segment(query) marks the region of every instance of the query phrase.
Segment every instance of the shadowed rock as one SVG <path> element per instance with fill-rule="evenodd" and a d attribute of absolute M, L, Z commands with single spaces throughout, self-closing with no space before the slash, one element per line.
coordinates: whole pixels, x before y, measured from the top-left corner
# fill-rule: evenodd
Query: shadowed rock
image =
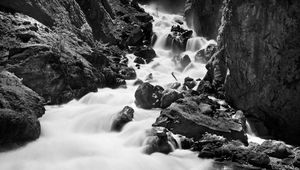
<path fill-rule="evenodd" d="M 142 108 L 147 109 L 156 108 L 160 107 L 161 100 L 162 94 L 164 90 L 162 87 L 158 86 L 154 86 L 149 83 L 146 82 L 146 83 L 141 84 L 138 88 L 135 93 L 135 101 L 136 105 Z"/>
<path fill-rule="evenodd" d="M 133 120 L 134 116 L 134 109 L 128 106 L 125 106 L 116 116 L 116 117 L 113 122 L 112 125 L 111 130 L 116 131 L 121 131 L 124 126 L 129 122 Z"/>
<path fill-rule="evenodd" d="M 0 130 L 0 146 L 11 144 L 22 144 L 25 142 L 33 140 L 38 138 L 41 132 L 40 125 L 38 118 L 44 114 L 45 110 L 43 106 L 43 99 L 36 93 L 27 87 L 22 84 L 20 79 L 10 73 L 5 71 L 1 71 L 0 74 Z"/>
<path fill-rule="evenodd" d="M 160 126 L 165 127 L 175 134 L 180 134 L 190 138 L 194 138 L 196 140 L 201 138 L 206 132 L 223 136 L 230 140 L 239 140 L 246 144 L 248 143 L 245 133 L 241 124 L 236 122 L 232 118 L 225 116 L 221 116 L 221 113 L 216 110 L 215 106 L 210 103 L 214 103 L 204 95 L 193 97 L 188 97 L 178 100 L 167 108 L 161 111 L 160 115 L 157 119 L 153 126 Z"/>

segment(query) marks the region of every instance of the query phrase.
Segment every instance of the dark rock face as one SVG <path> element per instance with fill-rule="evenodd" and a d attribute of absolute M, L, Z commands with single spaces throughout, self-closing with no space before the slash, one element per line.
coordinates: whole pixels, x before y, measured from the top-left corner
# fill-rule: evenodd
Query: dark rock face
<path fill-rule="evenodd" d="M 127 48 L 126 42 L 136 29 L 144 34 L 139 38 L 138 47 L 145 41 L 150 42 L 152 34 L 151 16 L 147 14 L 140 8 L 132 4 L 128 5 L 116 0 L 108 0 L 97 1 L 93 0 L 83 1 L 78 0 L 64 1 L 54 1 L 50 3 L 42 1 L 30 1 L 1 1 L 0 4 L 1 15 L 0 32 L 2 36 L 0 40 L 0 55 L 1 53 L 0 65 L 24 80 L 24 84 L 32 89 L 45 98 L 48 104 L 58 104 L 65 103 L 75 98 L 79 98 L 88 93 L 97 91 L 97 88 L 106 87 L 115 88 L 126 85 L 125 79 L 136 79 L 136 74 L 133 68 L 127 68 L 128 60 L 125 56 L 125 52 Z M 104 46 L 102 42 L 108 43 Z M 124 16 L 126 14 L 128 18 Z"/>
<path fill-rule="evenodd" d="M 214 45 L 210 45 L 205 49 L 199 50 L 196 54 L 195 58 L 197 62 L 205 63 L 209 63 L 208 62 L 215 53 L 216 51 L 216 46 Z"/>
<path fill-rule="evenodd" d="M 161 100 L 162 94 L 164 90 L 162 87 L 158 86 L 154 86 L 149 83 L 146 82 L 146 83 L 141 84 L 138 88 L 135 93 L 135 97 L 136 101 L 135 100 L 136 105 L 140 107 L 145 109 L 158 108 L 160 107 Z"/>
<path fill-rule="evenodd" d="M 299 27 L 300 23 L 300 2 L 296 0 L 286 1 L 274 0 L 276 1 L 261 1 L 257 0 L 238 2 L 228 0 L 224 4 L 222 24 L 220 28 L 219 39 L 219 45 L 226 47 L 227 58 L 227 62 L 230 72 L 225 84 L 226 97 L 228 102 L 234 106 L 247 112 L 248 116 L 263 122 L 267 130 L 264 134 L 260 133 L 261 136 L 272 136 L 293 144 L 300 145 L 300 113 L 300 107 L 299 103 L 300 99 L 300 83 L 299 79 L 300 71 L 299 67 L 300 39 Z"/>
<path fill-rule="evenodd" d="M 8 72 L 2 71 L 0 74 L 0 130 L 1 128 L 0 137 L 0 146 L 17 143 L 18 144 L 22 144 L 25 142 L 33 140 L 38 138 L 40 134 L 40 124 L 37 118 L 41 117 L 44 114 L 45 110 L 43 106 L 43 99 L 36 93 L 27 87 L 22 84 L 19 78 Z"/>
<path fill-rule="evenodd" d="M 279 141 L 265 141 L 260 145 L 255 143 L 251 143 L 247 146 L 245 146 L 241 143 L 237 141 L 229 141 L 224 138 L 220 136 L 210 134 L 206 134 L 199 140 L 192 143 L 191 149 L 199 152 L 199 157 L 204 158 L 214 159 L 225 166 L 229 161 L 235 163 L 239 168 L 236 169 L 260 169 L 264 168 L 268 169 L 277 170 L 285 169 L 290 170 L 295 169 L 298 160 L 299 152 L 298 148 L 294 148 L 283 143 Z"/>
<path fill-rule="evenodd" d="M 187 22 L 188 26 L 193 26 L 197 34 L 197 35 L 209 38 L 210 39 L 214 39 L 217 37 L 218 33 L 218 26 L 219 28 L 222 15 L 221 10 L 223 0 L 187 0 L 185 6 L 185 15 Z"/>
<path fill-rule="evenodd" d="M 169 91 L 164 91 L 163 95 L 162 95 L 160 107 L 162 108 L 166 108 L 170 106 L 171 104 L 183 96 L 181 94 L 174 90 L 167 90 Z"/>
<path fill-rule="evenodd" d="M 173 25 L 171 29 L 171 33 L 168 35 L 167 40 L 165 46 L 165 48 L 170 49 L 172 49 L 173 52 L 177 54 L 181 54 L 180 53 L 185 51 L 188 39 L 192 37 L 193 32 L 192 30 L 188 30 L 184 29 L 179 25 Z"/>
<path fill-rule="evenodd" d="M 57 29 L 62 29 L 62 28 L 74 33 L 85 41 L 93 44 L 93 38 L 92 31 L 85 18 L 84 14 L 81 9 L 79 5 L 77 4 L 75 0 L 55 0 L 50 3 L 42 0 L 25 0 L 27 1 L 19 0 L 12 1 L 8 0 L 4 0 L 0 2 L 0 6 L 2 6 L 14 11 L 22 13 L 36 19 L 38 21 L 51 28 L 53 27 L 57 27 Z"/>
<path fill-rule="evenodd" d="M 143 152 L 147 154 L 151 154 L 155 152 L 159 152 L 162 153 L 167 154 L 173 151 L 173 148 L 178 148 L 178 145 L 176 141 L 171 134 L 172 133 L 165 128 L 161 127 L 153 127 L 153 128 L 147 131 L 146 133 L 147 137 L 145 142 L 144 142 L 146 146 L 144 148 Z"/>
<path fill-rule="evenodd" d="M 106 0 L 96 1 L 98 0 L 76 0 L 76 1 L 81 8 L 87 18 L 88 23 L 89 23 L 93 30 L 93 35 L 97 41 L 101 39 L 105 42 L 109 42 L 116 43 L 117 39 L 114 36 L 113 31 L 109 31 L 110 28 L 113 27 L 113 23 L 112 19 L 115 19 L 114 14 L 110 6 Z"/>
<path fill-rule="evenodd" d="M 225 49 L 221 49 L 214 54 L 213 55 L 206 65 L 207 72 L 204 78 L 202 79 L 205 81 L 209 81 L 216 90 L 217 90 L 220 88 L 222 88 L 226 78 L 227 73 L 226 58 Z"/>
<path fill-rule="evenodd" d="M 67 31 L 62 35 L 55 33 L 49 28 L 35 20 L 27 16 L 20 14 L 13 15 L 0 12 L 2 21 L 0 25 L 0 32 L 5 38 L 1 39 L 1 50 L 4 54 L 0 62 L 8 70 L 14 73 L 19 77 L 23 79 L 23 83 L 45 98 L 48 104 L 58 104 L 67 102 L 75 98 L 79 98 L 91 91 L 96 91 L 98 87 L 103 87 L 105 83 L 103 74 L 91 65 L 83 56 L 92 56 L 92 49 L 85 43 L 80 40 L 72 33 Z M 28 20 L 28 24 L 23 23 Z"/>
<path fill-rule="evenodd" d="M 281 159 L 286 158 L 292 155 L 293 154 L 291 148 L 287 147 L 285 143 L 278 141 L 276 141 L 268 140 L 264 142 L 259 146 L 256 149 L 257 152 L 263 152 L 272 157 L 273 157 Z"/>
<path fill-rule="evenodd" d="M 162 111 L 160 115 L 157 119 L 153 126 L 160 126 L 165 127 L 175 134 L 180 134 L 185 136 L 189 138 L 193 138 L 197 140 L 201 138 L 206 132 L 224 136 L 226 138 L 232 140 L 232 139 L 239 140 L 247 144 L 247 136 L 246 136 L 242 126 L 240 123 L 234 121 L 230 116 L 220 112 L 216 110 L 219 106 L 218 103 L 212 101 L 205 95 L 201 95 L 199 96 L 195 96 L 179 99 L 174 103 L 170 106 Z"/>
<path fill-rule="evenodd" d="M 114 120 L 112 124 L 111 130 L 116 131 L 121 131 L 124 126 L 125 125 L 129 122 L 133 120 L 134 116 L 134 109 L 128 106 L 125 106 L 122 111 L 120 111 L 117 115 L 117 116 Z"/>
<path fill-rule="evenodd" d="M 267 155 L 263 153 L 255 152 L 252 150 L 256 147 L 251 145 L 247 147 L 245 147 L 242 143 L 235 141 L 228 141 L 225 139 L 219 136 L 209 134 L 205 134 L 200 140 L 195 142 L 192 149 L 195 151 L 199 151 L 199 155 L 198 156 L 202 158 L 207 158 L 211 159 L 215 158 L 219 161 L 232 161 L 238 163 L 243 167 L 243 166 L 248 167 L 246 166 L 252 165 L 253 169 L 254 167 L 269 168 L 270 166 L 270 159 Z"/>
<path fill-rule="evenodd" d="M 142 61 L 146 61 L 146 63 L 148 63 L 152 61 L 156 56 L 156 54 L 155 52 L 152 48 L 148 47 L 144 48 L 146 47 L 142 48 L 138 50 L 135 53 L 134 51 L 134 55 L 140 58 L 141 59 L 136 60 L 137 63 L 142 64 L 146 64 Z"/>

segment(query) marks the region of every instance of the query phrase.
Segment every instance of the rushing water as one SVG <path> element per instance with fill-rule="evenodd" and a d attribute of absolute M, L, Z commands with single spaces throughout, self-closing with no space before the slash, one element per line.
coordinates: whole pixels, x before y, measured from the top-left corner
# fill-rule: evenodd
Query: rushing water
<path fill-rule="evenodd" d="M 38 140 L 32 142 L 21 148 L 12 151 L 0 153 L 0 169 L 3 170 L 156 170 L 203 170 L 212 169 L 213 165 L 212 160 L 205 160 L 197 158 L 197 153 L 178 149 L 167 155 L 159 153 L 147 155 L 142 152 L 145 145 L 146 135 L 145 131 L 151 128 L 151 124 L 155 122 L 156 117 L 158 117 L 160 110 L 156 109 L 148 110 L 144 110 L 136 107 L 134 103 L 134 93 L 137 87 L 133 85 L 133 81 L 128 81 L 128 88 L 124 89 L 101 89 L 96 93 L 92 93 L 88 94 L 78 101 L 71 101 L 70 103 L 60 106 L 46 106 L 46 114 L 40 119 L 42 131 L 41 136 Z M 147 65 L 143 65 L 137 71 L 138 78 L 144 80 L 151 72 L 153 77 L 150 83 L 164 85 L 176 81 L 171 75 L 173 72 L 180 83 L 185 77 L 202 78 L 206 72 L 204 64 L 193 62 L 183 70 L 173 61 L 173 54 L 171 50 L 164 49 L 165 37 L 170 32 L 171 26 L 183 20 L 182 16 L 159 13 L 149 7 L 145 7 L 147 12 L 153 15 L 155 20 L 153 28 L 159 38 L 154 47 L 158 56 L 154 61 Z M 134 116 L 134 120 L 126 125 L 120 133 L 110 131 L 112 121 L 118 112 L 126 105 L 133 107 L 135 111 Z M 197 48 L 201 48 L 211 42 L 199 37 L 194 37 L 189 43 L 187 48 L 190 50 L 185 53 L 193 57 Z M 129 65 L 134 66 L 133 60 L 135 56 L 129 54 L 128 57 L 130 61 Z M 184 22 L 182 27 L 187 28 Z M 200 40 L 202 44 L 197 44 Z"/>

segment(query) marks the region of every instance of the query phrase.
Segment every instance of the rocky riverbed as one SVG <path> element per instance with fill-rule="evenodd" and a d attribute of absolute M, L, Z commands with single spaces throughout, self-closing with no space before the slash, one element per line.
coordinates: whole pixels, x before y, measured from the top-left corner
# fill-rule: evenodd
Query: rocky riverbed
<path fill-rule="evenodd" d="M 0 150 L 1 169 L 14 169 L 15 157 L 19 165 L 16 169 L 97 169 L 188 169 L 299 169 L 300 165 L 299 134 L 300 130 L 299 85 L 299 10 L 300 4 L 297 0 L 285 1 L 265 1 L 253 0 L 238 2 L 231 0 L 179 0 L 173 1 L 135 0 L 54 0 L 50 2 L 42 1 L 1 0 L 0 8 Z M 49 160 L 54 160 L 54 164 L 48 164 Z M 73 143 L 65 148 L 66 143 Z"/>

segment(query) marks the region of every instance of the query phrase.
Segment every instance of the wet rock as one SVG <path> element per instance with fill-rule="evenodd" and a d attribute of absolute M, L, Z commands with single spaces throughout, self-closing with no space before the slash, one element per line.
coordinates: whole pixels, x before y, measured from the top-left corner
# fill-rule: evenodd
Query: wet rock
<path fill-rule="evenodd" d="M 201 138 L 206 132 L 223 136 L 230 140 L 239 140 L 246 144 L 247 144 L 247 137 L 243 129 L 242 125 L 236 122 L 229 117 L 223 116 L 216 110 L 216 106 L 212 106 L 214 102 L 207 98 L 204 94 L 199 96 L 191 97 L 187 97 L 182 99 L 178 99 L 177 101 L 173 103 L 167 108 L 161 111 L 160 116 L 156 120 L 153 126 L 160 126 L 165 127 L 175 134 L 180 134 L 190 138 L 193 138 L 197 140 Z M 214 104 L 217 105 L 217 103 Z"/>
<path fill-rule="evenodd" d="M 216 50 L 216 45 L 212 44 L 207 47 L 207 48 L 199 50 L 196 54 L 195 59 L 198 62 L 204 63 L 208 63 L 211 58 L 216 51 L 217 49 Z"/>
<path fill-rule="evenodd" d="M 112 88 L 117 88 L 122 86 L 126 86 L 126 81 L 122 78 L 119 77 L 119 74 L 118 74 L 110 69 L 108 68 L 107 68 L 103 70 L 104 77 L 106 81 L 104 82 L 106 82 L 106 86 Z"/>
<path fill-rule="evenodd" d="M 225 51 L 225 49 L 221 49 L 214 54 L 208 62 L 206 66 L 207 70 L 207 72 L 204 78 L 202 79 L 205 81 L 209 81 L 212 85 L 218 92 L 219 88 L 222 88 L 223 84 L 224 84 L 227 73 L 227 68 L 225 60 L 226 56 Z"/>
<path fill-rule="evenodd" d="M 122 68 L 119 72 L 119 73 L 123 79 L 128 80 L 132 80 L 136 79 L 137 76 L 135 70 L 133 68 L 129 67 L 124 67 L 126 68 Z"/>
<path fill-rule="evenodd" d="M 188 89 L 193 89 L 196 85 L 197 84 L 196 81 L 193 81 L 195 80 L 189 77 L 186 77 L 184 80 L 184 85 L 188 87 Z"/>
<path fill-rule="evenodd" d="M 193 150 L 198 151 L 199 151 L 199 155 L 198 156 L 202 158 L 206 158 L 215 159 L 222 162 L 225 161 L 230 161 L 238 163 L 241 166 L 247 166 L 250 164 L 255 167 L 265 168 L 269 168 L 270 166 L 270 159 L 266 154 L 258 152 L 254 152 L 253 149 L 254 146 L 248 145 L 250 146 L 246 147 L 241 143 L 237 141 L 228 141 L 224 138 L 220 136 L 208 134 L 205 134 L 200 140 L 195 142 L 193 146 Z"/>
<path fill-rule="evenodd" d="M 134 116 L 134 109 L 128 106 L 126 106 L 122 109 L 123 110 L 119 112 L 114 119 L 113 124 L 112 122 L 111 130 L 114 131 L 121 131 L 124 126 L 125 125 L 129 122 L 133 120 Z"/>
<path fill-rule="evenodd" d="M 0 130 L 1 128 L 0 137 L 0 146 L 12 144 L 20 144 L 37 139 L 39 136 L 41 131 L 40 124 L 38 118 L 44 114 L 45 110 L 43 106 L 44 100 L 36 93 L 27 87 L 22 84 L 21 80 L 14 75 L 6 71 L 1 71 L 0 74 Z"/>
<path fill-rule="evenodd" d="M 134 61 L 135 63 L 140 64 L 146 64 L 147 63 L 146 60 L 141 57 L 136 57 Z"/>
<path fill-rule="evenodd" d="M 247 129 L 246 121 L 246 117 L 244 113 L 240 110 L 237 110 L 233 116 L 232 114 L 232 118 L 240 123 L 243 127 L 243 129 L 246 129 L 246 131 L 249 131 L 249 129 Z M 229 107 L 228 105 L 227 107 Z"/>
<path fill-rule="evenodd" d="M 151 154 L 155 152 L 159 152 L 162 153 L 167 154 L 173 151 L 173 148 L 178 148 L 178 145 L 176 141 L 172 136 L 170 132 L 166 129 L 162 127 L 155 127 L 148 131 L 147 132 L 147 137 L 145 142 L 146 144 L 144 151 L 147 154 Z"/>
<path fill-rule="evenodd" d="M 166 45 L 165 43 L 165 48 L 170 49 L 176 54 L 180 54 L 180 53 L 185 51 L 186 46 L 188 39 L 192 37 L 193 31 L 191 30 L 186 30 L 181 27 L 182 26 L 176 25 L 177 26 L 173 25 L 171 29 L 171 33 L 167 36 Z"/>
<path fill-rule="evenodd" d="M 158 86 L 154 86 L 149 83 L 146 82 L 146 83 L 141 84 L 138 88 L 135 93 L 135 101 L 136 105 L 142 108 L 147 109 L 156 108 L 160 107 L 161 99 L 164 90 L 162 87 Z"/>
<path fill-rule="evenodd" d="M 168 107 L 174 102 L 178 99 L 182 97 L 182 95 L 176 91 L 174 90 L 168 90 L 164 91 L 162 96 L 161 101 L 160 107 L 162 108 L 166 108 Z"/>
<path fill-rule="evenodd" d="M 144 48 L 143 48 L 139 50 L 134 53 L 135 56 L 140 57 L 146 61 L 146 63 L 148 63 L 152 61 L 156 56 L 156 55 L 155 51 L 151 48 L 150 47 L 146 47 Z"/>
<path fill-rule="evenodd" d="M 251 164 L 258 167 L 268 167 L 269 163 L 270 163 L 270 159 L 266 154 L 262 153 L 258 153 L 250 152 L 247 156 L 247 161 Z"/>
<path fill-rule="evenodd" d="M 134 83 L 134 86 L 140 85 L 144 83 L 141 79 L 137 79 Z"/>
<path fill-rule="evenodd" d="M 135 46 L 139 44 L 142 44 L 143 39 L 144 35 L 142 29 L 138 27 L 133 30 L 135 31 L 132 31 L 128 38 L 127 37 L 126 44 L 128 46 Z"/>
<path fill-rule="evenodd" d="M 182 68 L 186 68 L 191 62 L 191 60 L 189 56 L 187 55 L 185 55 L 181 58 L 180 63 L 182 67 Z"/>
<path fill-rule="evenodd" d="M 199 93 L 210 94 L 214 94 L 216 92 L 215 89 L 214 89 L 209 81 L 206 81 L 202 80 L 201 82 L 200 80 L 199 86 L 198 84 L 197 90 Z"/>
<path fill-rule="evenodd" d="M 179 70 L 182 71 L 191 63 L 191 60 L 189 56 L 187 55 L 182 56 L 178 55 L 174 56 L 173 60 L 178 67 Z"/>
<path fill-rule="evenodd" d="M 141 13 L 134 16 L 140 21 L 146 23 L 147 22 L 151 22 L 149 21 L 153 20 L 153 17 L 146 13 Z"/>
<path fill-rule="evenodd" d="M 282 158 L 286 158 L 294 153 L 291 150 L 285 143 L 277 141 L 267 140 L 268 141 L 264 141 L 261 145 L 256 148 L 256 151 L 259 152 L 265 153 L 270 156 L 282 159 Z"/>

